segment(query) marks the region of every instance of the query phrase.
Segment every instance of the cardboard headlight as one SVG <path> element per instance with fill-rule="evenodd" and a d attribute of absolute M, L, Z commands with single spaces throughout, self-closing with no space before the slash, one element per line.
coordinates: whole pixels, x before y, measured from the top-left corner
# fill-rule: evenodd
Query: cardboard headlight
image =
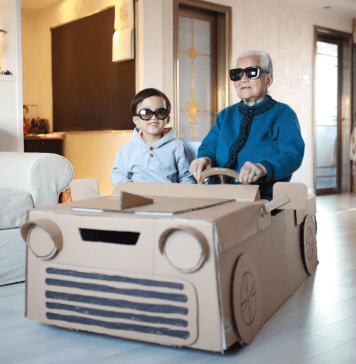
<path fill-rule="evenodd" d="M 166 257 L 172 266 L 176 268 L 179 271 L 189 273 L 196 271 L 200 268 L 208 257 L 209 251 L 209 247 L 203 234 L 199 231 L 191 227 L 178 226 L 177 228 L 169 229 L 163 233 L 160 239 L 160 250 Z"/>
<path fill-rule="evenodd" d="M 62 249 L 62 238 L 61 231 L 55 223 L 48 219 L 39 219 L 35 222 L 29 222 L 23 225 L 21 231 L 23 237 L 29 247 L 36 257 L 46 260 L 52 258 L 56 255 L 58 251 Z"/>

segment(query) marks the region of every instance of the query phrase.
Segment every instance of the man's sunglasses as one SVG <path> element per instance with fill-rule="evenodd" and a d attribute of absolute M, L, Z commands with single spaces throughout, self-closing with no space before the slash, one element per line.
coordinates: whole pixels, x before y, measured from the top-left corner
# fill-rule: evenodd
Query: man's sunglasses
<path fill-rule="evenodd" d="M 265 74 L 269 74 L 269 72 L 262 68 L 258 66 L 252 66 L 254 67 L 249 67 L 244 69 L 240 68 L 230 70 L 230 79 L 233 81 L 238 81 L 242 79 L 244 72 L 248 78 L 251 79 L 256 79 L 260 76 L 260 72 L 264 72 Z"/>
<path fill-rule="evenodd" d="M 149 109 L 141 109 L 138 114 L 139 118 L 143 120 L 150 120 L 154 114 L 157 117 L 155 118 L 162 120 L 166 118 L 169 114 L 168 110 L 164 108 L 160 108 L 155 111 L 153 111 Z"/>

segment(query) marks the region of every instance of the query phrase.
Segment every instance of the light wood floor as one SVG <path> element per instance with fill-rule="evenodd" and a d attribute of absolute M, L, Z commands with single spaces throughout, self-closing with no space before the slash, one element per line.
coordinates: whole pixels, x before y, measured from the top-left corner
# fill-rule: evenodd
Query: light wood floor
<path fill-rule="evenodd" d="M 315 274 L 309 277 L 292 296 L 265 325 L 251 344 L 241 349 L 234 347 L 224 354 L 214 354 L 197 350 L 165 347 L 99 335 L 67 330 L 49 326 L 24 318 L 24 283 L 0 287 L 0 364 L 33 364 L 56 363 L 74 364 L 89 363 L 205 363 L 260 363 L 287 364 L 291 363 L 326 364 L 347 364 L 356 363 L 356 194 L 337 195 L 317 197 L 318 245 L 318 254 L 320 263 Z"/>

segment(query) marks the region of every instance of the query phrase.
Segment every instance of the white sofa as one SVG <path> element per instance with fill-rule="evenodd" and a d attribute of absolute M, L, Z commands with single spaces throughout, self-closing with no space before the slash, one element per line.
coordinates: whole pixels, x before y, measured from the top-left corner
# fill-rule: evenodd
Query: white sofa
<path fill-rule="evenodd" d="M 73 178 L 73 167 L 67 159 L 57 154 L 41 153 L 0 152 L 0 286 L 25 280 L 26 254 L 26 245 L 20 233 L 20 228 L 27 218 L 27 213 L 29 209 L 50 205 L 57 204 L 60 193 L 67 189 Z"/>

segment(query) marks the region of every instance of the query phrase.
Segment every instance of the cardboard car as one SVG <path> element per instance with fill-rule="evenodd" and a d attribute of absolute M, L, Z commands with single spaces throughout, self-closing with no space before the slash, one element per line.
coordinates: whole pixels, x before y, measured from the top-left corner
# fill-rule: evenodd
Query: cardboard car
<path fill-rule="evenodd" d="M 272 201 L 260 199 L 257 185 L 193 185 L 154 183 L 119 183 L 111 196 L 101 196 L 48 207 L 38 208 L 29 212 L 29 220 L 21 229 L 27 246 L 26 314 L 28 318 L 51 325 L 167 345 L 189 347 L 222 353 L 237 341 L 241 346 L 250 343 L 263 325 L 294 292 L 309 274 L 313 273 L 318 263 L 316 245 L 316 203 L 314 195 L 307 195 L 306 185 L 296 183 L 275 183 Z"/>

